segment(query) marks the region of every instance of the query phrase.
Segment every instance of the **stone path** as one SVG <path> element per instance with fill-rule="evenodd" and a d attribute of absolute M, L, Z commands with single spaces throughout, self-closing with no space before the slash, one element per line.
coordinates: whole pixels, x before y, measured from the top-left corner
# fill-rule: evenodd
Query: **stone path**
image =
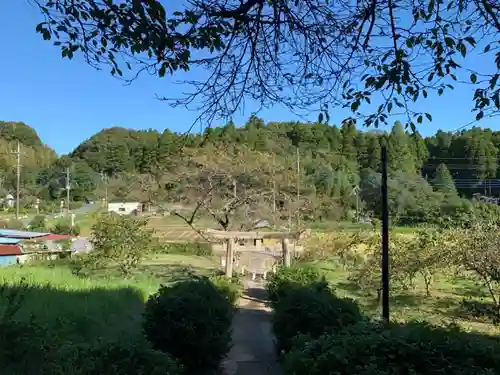
<path fill-rule="evenodd" d="M 229 354 L 227 359 L 224 364 L 225 375 L 281 375 L 282 371 L 276 357 L 274 346 L 274 338 L 271 329 L 271 310 L 264 305 L 265 293 L 263 283 L 258 281 L 244 280 L 245 289 L 244 294 L 239 303 L 239 309 L 233 321 L 233 347 Z"/>

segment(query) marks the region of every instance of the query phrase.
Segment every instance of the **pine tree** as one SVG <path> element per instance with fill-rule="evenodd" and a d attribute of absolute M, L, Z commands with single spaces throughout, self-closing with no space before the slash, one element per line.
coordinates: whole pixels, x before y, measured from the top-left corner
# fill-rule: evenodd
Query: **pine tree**
<path fill-rule="evenodd" d="M 445 164 L 441 163 L 437 168 L 435 177 L 432 182 L 432 184 L 436 191 L 442 192 L 446 194 L 457 194 L 457 193 L 453 178 L 449 170 Z"/>

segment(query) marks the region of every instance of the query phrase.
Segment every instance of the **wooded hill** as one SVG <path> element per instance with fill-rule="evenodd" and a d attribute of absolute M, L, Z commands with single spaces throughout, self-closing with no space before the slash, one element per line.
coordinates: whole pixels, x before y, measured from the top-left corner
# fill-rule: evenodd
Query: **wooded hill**
<path fill-rule="evenodd" d="M 15 140 L 21 141 L 23 156 L 22 183 L 24 196 L 41 198 L 46 201 L 58 200 L 65 195 L 65 167 L 71 167 L 72 185 L 71 195 L 74 200 L 103 198 L 105 184 L 110 198 L 149 201 L 188 202 L 193 205 L 209 190 L 213 191 L 221 208 L 228 199 L 258 197 L 267 201 L 258 207 L 276 205 L 278 211 L 287 205 L 301 208 L 303 216 L 340 218 L 349 216 L 356 207 L 367 214 L 379 211 L 380 193 L 380 144 L 387 141 L 389 157 L 391 214 L 402 222 L 429 221 L 444 215 L 455 216 L 466 215 L 473 209 L 470 200 L 474 193 L 500 197 L 500 184 L 493 180 L 500 177 L 498 158 L 500 147 L 500 133 L 488 129 L 474 128 L 455 134 L 439 131 L 434 136 L 424 138 L 418 133 L 410 134 L 396 121 L 389 134 L 379 131 L 358 131 L 353 123 L 336 126 L 290 122 L 265 122 L 254 115 L 242 127 L 229 122 L 226 126 L 208 129 L 203 135 L 179 135 L 166 130 L 162 133 L 152 130 L 137 131 L 116 127 L 103 130 L 81 144 L 69 155 L 57 158 L 53 150 L 43 145 L 35 131 L 23 123 L 0 123 L 1 152 L 0 165 L 5 177 L 3 189 L 12 190 L 15 185 L 15 156 L 7 151 L 15 149 Z M 299 161 L 299 173 L 297 177 L 297 153 Z"/>

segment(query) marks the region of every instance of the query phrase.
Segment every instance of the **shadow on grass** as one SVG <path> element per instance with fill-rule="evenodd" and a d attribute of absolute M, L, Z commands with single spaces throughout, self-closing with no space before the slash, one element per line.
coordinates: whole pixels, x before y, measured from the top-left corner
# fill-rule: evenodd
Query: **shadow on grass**
<path fill-rule="evenodd" d="M 197 267 L 186 265 L 174 264 L 169 265 L 148 265 L 140 267 L 139 273 L 145 272 L 156 278 L 160 279 L 160 281 L 169 283 L 173 282 L 184 281 L 191 279 L 196 276 L 205 275 L 210 275 L 211 272 L 215 272 L 215 268 L 212 270 L 208 270 L 205 268 Z"/>
<path fill-rule="evenodd" d="M 266 292 L 264 288 L 251 287 L 244 290 L 241 298 L 245 300 L 252 301 L 260 303 L 264 303 L 268 301 L 267 298 Z"/>
<path fill-rule="evenodd" d="M 342 282 L 334 283 L 333 285 L 334 289 L 338 289 L 343 291 L 347 293 L 348 294 L 359 296 L 363 296 L 365 295 L 359 286 L 359 285 L 354 282 L 348 281 L 340 281 Z"/>
<path fill-rule="evenodd" d="M 465 297 L 482 298 L 487 297 L 487 294 L 481 287 L 472 285 L 465 285 L 467 286 L 458 287 L 454 289 L 454 294 L 462 298 Z"/>
<path fill-rule="evenodd" d="M 95 345 L 103 341 L 116 341 L 140 342 L 144 339 L 141 333 L 142 314 L 144 307 L 144 298 L 141 292 L 133 288 L 120 288 L 112 289 L 91 287 L 85 290 L 58 289 L 48 286 L 17 284 L 17 285 L 0 285 L 0 331 L 0 363 L 12 369 L 12 373 L 24 374 L 47 373 L 41 370 L 51 363 L 61 350 L 80 345 Z"/>
<path fill-rule="evenodd" d="M 161 283 L 170 283 L 189 280 L 196 276 L 200 276 L 203 275 L 208 276 L 214 273 L 216 269 L 210 269 L 179 264 L 154 264 L 152 265 L 142 265 L 135 270 L 134 270 L 126 277 L 132 280 L 135 278 L 140 278 L 147 276 L 157 279 Z M 121 279 L 125 277 L 119 271 L 117 267 L 109 267 L 92 270 L 86 270 L 83 272 L 78 272 L 77 269 L 70 266 L 74 274 L 82 278 L 103 279 L 117 278 Z"/>

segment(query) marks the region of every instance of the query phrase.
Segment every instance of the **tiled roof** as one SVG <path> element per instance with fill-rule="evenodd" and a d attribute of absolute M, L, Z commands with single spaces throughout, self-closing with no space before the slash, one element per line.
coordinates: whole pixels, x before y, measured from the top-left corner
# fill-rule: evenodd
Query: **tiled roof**
<path fill-rule="evenodd" d="M 0 244 L 0 256 L 9 255 L 22 255 L 23 253 L 19 246 L 20 245 L 10 245 Z"/>
<path fill-rule="evenodd" d="M 0 229 L 0 237 L 5 237 L 26 238 L 33 238 L 47 235 L 50 233 L 31 232 L 21 231 L 9 229 Z"/>
<path fill-rule="evenodd" d="M 48 241 L 55 241 L 65 239 L 71 239 L 72 237 L 71 235 L 61 234 L 46 234 L 46 235 L 38 237 L 37 237 L 33 240 Z"/>
<path fill-rule="evenodd" d="M 18 244 L 18 243 L 23 241 L 23 239 L 21 238 L 16 238 L 0 237 L 0 244 Z"/>

